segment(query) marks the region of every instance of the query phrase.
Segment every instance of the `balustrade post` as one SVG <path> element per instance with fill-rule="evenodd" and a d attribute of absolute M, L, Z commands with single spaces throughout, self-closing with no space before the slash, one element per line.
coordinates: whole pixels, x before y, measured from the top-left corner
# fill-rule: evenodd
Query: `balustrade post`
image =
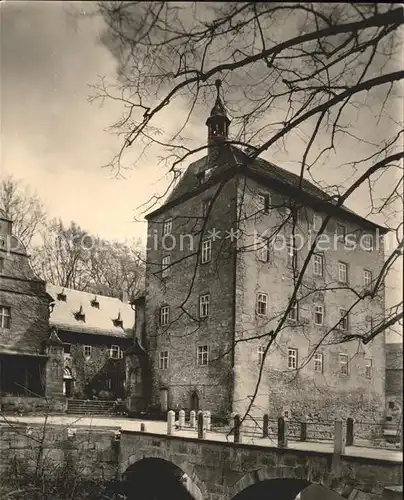
<path fill-rule="evenodd" d="M 196 427 L 196 413 L 193 409 L 190 413 L 190 425 L 191 429 L 195 429 Z"/>
<path fill-rule="evenodd" d="M 205 434 L 204 419 L 203 412 L 199 411 L 201 412 L 198 412 L 198 423 L 197 421 L 198 427 L 198 439 L 203 439 L 205 438 Z"/>
<path fill-rule="evenodd" d="M 241 420 L 239 415 L 235 415 L 234 418 L 234 443 L 240 443 L 241 441 Z"/>
<path fill-rule="evenodd" d="M 281 448 L 287 448 L 288 444 L 288 426 L 287 419 L 283 417 L 279 417 L 278 420 L 278 447 Z"/>
<path fill-rule="evenodd" d="M 348 417 L 346 423 L 346 446 L 353 446 L 354 442 L 354 419 L 350 417 Z"/>
<path fill-rule="evenodd" d="M 264 414 L 263 419 L 263 438 L 268 438 L 269 434 L 269 416 L 268 414 Z"/>
<path fill-rule="evenodd" d="M 167 433 L 168 435 L 172 435 L 174 431 L 175 423 L 175 413 L 173 410 L 169 410 L 167 414 Z"/>
<path fill-rule="evenodd" d="M 185 428 L 185 412 L 184 410 L 180 410 L 179 413 L 179 428 L 180 430 Z"/>
<path fill-rule="evenodd" d="M 336 420 L 334 426 L 334 454 L 339 456 L 345 453 L 345 439 L 343 425 L 343 421 L 341 420 Z"/>

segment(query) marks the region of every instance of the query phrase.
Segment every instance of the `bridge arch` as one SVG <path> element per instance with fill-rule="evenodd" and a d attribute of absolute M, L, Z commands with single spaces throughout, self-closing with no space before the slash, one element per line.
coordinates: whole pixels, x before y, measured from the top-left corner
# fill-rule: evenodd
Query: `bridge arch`
<path fill-rule="evenodd" d="M 200 492 L 203 499 L 209 498 L 208 491 L 203 481 L 202 482 L 196 473 L 194 466 L 185 460 L 180 459 L 164 450 L 157 449 L 155 450 L 151 450 L 146 453 L 136 452 L 132 454 L 124 461 L 120 464 L 120 474 L 121 478 L 124 476 L 126 471 L 141 461 L 149 459 L 159 459 L 174 465 L 185 474 L 186 474 L 191 484 L 195 485 Z"/>
<path fill-rule="evenodd" d="M 313 471 L 304 467 L 280 466 L 268 466 L 247 473 L 228 489 L 228 499 L 231 500 L 241 498 L 241 494 L 251 487 L 268 481 L 290 480 L 300 485 L 302 491 L 311 484 L 317 484 L 347 499 L 355 496 L 359 492 L 349 481 L 345 481 L 341 478 L 333 477 L 331 473 L 327 471 Z"/>

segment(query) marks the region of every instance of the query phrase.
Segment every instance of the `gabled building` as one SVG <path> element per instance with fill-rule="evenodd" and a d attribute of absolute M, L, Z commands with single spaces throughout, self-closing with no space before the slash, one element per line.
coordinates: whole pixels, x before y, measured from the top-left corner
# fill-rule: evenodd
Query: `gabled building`
<path fill-rule="evenodd" d="M 47 383 L 50 362 L 49 357 L 45 350 L 45 343 L 49 336 L 49 306 L 52 299 L 46 291 L 45 283 L 36 276 L 31 268 L 29 258 L 23 244 L 13 235 L 12 222 L 1 209 L 0 211 L 0 404 L 3 410 L 14 410 L 23 411 L 38 407 L 47 408 L 54 399 L 59 397 L 59 391 L 51 384 Z"/>
<path fill-rule="evenodd" d="M 135 315 L 134 311 L 128 302 L 115 298 L 88 293 L 53 285 L 47 285 L 47 292 L 54 299 L 51 305 L 50 326 L 53 336 L 54 346 L 58 343 L 63 351 L 63 371 L 60 376 L 63 380 L 63 394 L 65 398 L 89 399 L 93 398 L 113 400 L 126 398 L 126 371 L 124 357 L 125 350 L 133 345 L 133 331 Z"/>
<path fill-rule="evenodd" d="M 210 410 L 214 415 L 228 417 L 232 412 L 243 413 L 255 398 L 249 414 L 304 415 L 324 419 L 347 416 L 381 419 L 385 410 L 385 340 L 381 334 L 365 345 L 357 341 L 340 343 L 342 337 L 371 334 L 373 324 L 384 316 L 384 293 L 350 311 L 356 293 L 369 289 L 382 266 L 384 257 L 382 236 L 385 229 L 341 206 L 321 189 L 306 180 L 263 159 L 250 159 L 248 153 L 228 142 L 229 121 L 220 94 L 206 123 L 208 131 L 207 155 L 189 166 L 163 205 L 148 215 L 148 242 L 145 297 L 137 303 L 137 314 L 144 316 L 144 347 L 148 353 L 151 370 L 150 390 L 146 397 L 150 405 L 165 410 L 176 407 Z M 285 326 L 266 353 L 266 347 L 279 319 L 285 312 L 294 287 L 295 271 L 301 268 L 310 247 L 308 243 L 329 215 L 324 234 L 333 242 L 329 248 L 319 247 L 310 260 L 296 304 L 289 312 Z M 298 234 L 304 245 L 296 244 Z"/>

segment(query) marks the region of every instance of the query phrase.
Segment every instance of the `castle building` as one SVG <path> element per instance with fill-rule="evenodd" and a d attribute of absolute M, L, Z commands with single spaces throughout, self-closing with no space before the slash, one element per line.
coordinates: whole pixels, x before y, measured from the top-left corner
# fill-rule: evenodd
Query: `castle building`
<path fill-rule="evenodd" d="M 48 284 L 46 288 L 48 293 L 53 299 L 51 306 L 50 321 L 51 338 L 55 341 L 54 346 L 59 345 L 62 352 L 63 372 L 59 375 L 63 381 L 63 396 L 68 399 L 105 399 L 109 400 L 124 399 L 126 395 L 126 373 L 124 357 L 125 350 L 133 345 L 133 331 L 135 316 L 134 311 L 127 300 L 93 294 Z"/>
<path fill-rule="evenodd" d="M 52 300 L 46 290 L 45 283 L 37 278 L 31 268 L 28 256 L 23 244 L 13 235 L 12 222 L 1 209 L 0 212 L 0 404 L 2 410 L 16 409 L 20 411 L 37 407 L 47 408 L 47 402 L 59 395 L 58 388 L 52 384 L 52 374 L 48 373 L 50 369 L 50 357 L 46 351 L 45 344 L 49 336 L 49 305 Z"/>
<path fill-rule="evenodd" d="M 148 244 L 145 295 L 137 300 L 138 330 L 143 332 L 143 346 L 149 357 L 150 377 L 149 389 L 143 392 L 145 407 L 199 409 L 210 410 L 215 417 L 226 417 L 249 410 L 251 415 L 284 413 L 290 417 L 304 415 L 322 419 L 349 416 L 382 419 L 385 411 L 385 356 L 384 335 L 378 335 L 366 345 L 356 339 L 358 335 L 366 337 L 383 317 L 384 307 L 383 292 L 352 307 L 358 295 L 370 290 L 384 262 L 383 236 L 386 230 L 341 205 L 312 183 L 263 159 L 251 159 L 248 153 L 231 144 L 228 138 L 230 121 L 224 108 L 217 81 L 217 99 L 206 123 L 208 131 L 207 154 L 188 167 L 162 206 L 148 215 Z M 301 270 L 315 235 L 326 221 L 323 242 L 319 242 L 308 264 L 294 305 L 287 311 L 297 274 L 295 270 Z M 270 338 L 279 321 L 287 312 L 287 319 L 274 340 Z"/>

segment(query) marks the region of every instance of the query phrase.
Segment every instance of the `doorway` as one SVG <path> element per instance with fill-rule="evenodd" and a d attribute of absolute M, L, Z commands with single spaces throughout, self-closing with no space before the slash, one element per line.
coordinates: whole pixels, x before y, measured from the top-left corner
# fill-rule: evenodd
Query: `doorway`
<path fill-rule="evenodd" d="M 67 398 L 71 398 L 73 395 L 73 377 L 70 368 L 66 367 L 64 368 L 63 379 L 63 395 Z"/>
<path fill-rule="evenodd" d="M 199 397 L 196 391 L 194 391 L 191 395 L 191 411 L 195 411 L 197 413 L 199 410 Z"/>

